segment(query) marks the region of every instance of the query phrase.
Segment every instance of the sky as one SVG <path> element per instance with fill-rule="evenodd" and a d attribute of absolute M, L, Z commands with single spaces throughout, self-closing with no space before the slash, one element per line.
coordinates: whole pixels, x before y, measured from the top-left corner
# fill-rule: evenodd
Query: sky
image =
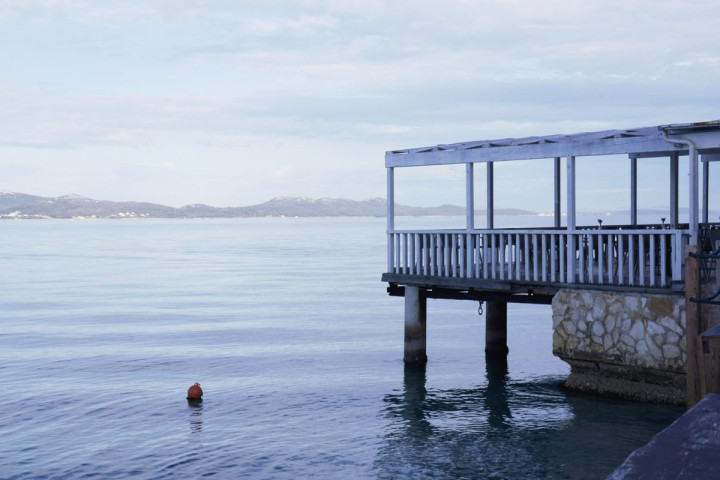
<path fill-rule="evenodd" d="M 264 202 L 275 196 L 293 196 L 365 199 L 386 196 L 384 153 L 389 150 L 468 141 L 649 126 L 720 119 L 720 1 L 520 0 L 255 0 L 0 0 L 0 181 L 0 190 L 47 196 L 78 194 L 98 199 L 147 201 L 175 206 L 198 203 L 220 206 L 241 206 Z M 552 165 L 522 162 L 496 169 L 496 207 L 552 209 Z M 464 170 L 455 166 L 398 171 L 396 201 L 421 206 L 464 202 Z M 626 208 L 630 198 L 626 159 L 578 164 L 578 184 L 586 186 L 577 206 Z M 667 205 L 667 162 L 641 163 L 640 206 Z"/>

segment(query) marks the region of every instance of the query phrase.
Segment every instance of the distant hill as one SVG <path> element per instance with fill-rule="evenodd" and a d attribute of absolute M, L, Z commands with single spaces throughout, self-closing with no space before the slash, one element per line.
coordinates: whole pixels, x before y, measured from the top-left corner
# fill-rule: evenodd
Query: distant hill
<path fill-rule="evenodd" d="M 313 199 L 302 197 L 277 197 L 260 204 L 241 207 L 217 207 L 201 204 L 188 205 L 178 208 L 146 202 L 117 202 L 96 200 L 78 195 L 68 195 L 57 197 L 43 197 L 20 193 L 0 191 L 0 219 L 56 218 L 60 219 L 83 218 L 245 218 L 254 217 L 348 217 L 367 216 L 382 217 L 386 216 L 386 199 L 378 198 L 362 201 L 329 198 Z M 396 204 L 395 213 L 399 216 L 461 216 L 466 214 L 464 207 L 452 205 L 443 205 L 435 207 L 415 207 Z M 538 215 L 534 212 L 516 209 L 497 209 L 495 215 Z"/>

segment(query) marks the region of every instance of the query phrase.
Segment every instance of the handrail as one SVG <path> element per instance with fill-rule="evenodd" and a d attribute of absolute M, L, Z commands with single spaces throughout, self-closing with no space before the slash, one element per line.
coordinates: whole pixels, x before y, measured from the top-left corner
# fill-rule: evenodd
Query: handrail
<path fill-rule="evenodd" d="M 720 289 L 719 289 L 712 295 L 707 297 L 701 298 L 697 298 L 691 297 L 690 300 L 691 302 L 701 304 L 705 304 L 720 305 L 720 301 L 713 300 L 719 296 L 720 296 Z"/>

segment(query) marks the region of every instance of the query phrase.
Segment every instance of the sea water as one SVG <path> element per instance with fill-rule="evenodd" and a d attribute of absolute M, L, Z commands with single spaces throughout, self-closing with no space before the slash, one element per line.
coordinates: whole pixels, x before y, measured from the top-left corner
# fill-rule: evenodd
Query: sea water
<path fill-rule="evenodd" d="M 403 364 L 403 299 L 388 296 L 380 277 L 385 268 L 385 219 L 314 219 L 131 220 L 72 221 L 60 220 L 5 221 L 1 223 L 0 366 L 4 408 L 0 421 L 0 479 L 250 478 L 267 479 L 330 478 L 427 479 L 603 479 L 631 453 L 683 413 L 683 408 L 621 401 L 567 392 L 561 386 L 570 368 L 551 354 L 552 324 L 550 306 L 508 305 L 508 363 L 486 363 L 484 355 L 484 321 L 475 302 L 428 300 L 428 364 L 425 370 L 406 369 Z M 184 396 L 194 381 L 202 384 L 204 400 L 190 405 Z"/>

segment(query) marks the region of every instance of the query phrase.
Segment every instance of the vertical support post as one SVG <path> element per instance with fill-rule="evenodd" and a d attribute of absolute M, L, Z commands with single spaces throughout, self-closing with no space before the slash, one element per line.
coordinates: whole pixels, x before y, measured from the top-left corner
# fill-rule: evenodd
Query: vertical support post
<path fill-rule="evenodd" d="M 567 226 L 569 231 L 575 230 L 576 226 L 576 156 L 568 156 L 567 160 Z"/>
<path fill-rule="evenodd" d="M 631 162 L 630 195 L 630 210 L 631 220 L 630 222 L 632 226 L 637 226 L 637 157 L 631 156 L 630 158 Z"/>
<path fill-rule="evenodd" d="M 507 355 L 509 350 L 507 346 L 507 302 L 491 301 L 487 301 L 485 310 L 486 312 L 486 341 L 485 352 L 489 355 Z"/>
<path fill-rule="evenodd" d="M 702 173 L 703 187 L 702 218 L 702 223 L 708 223 L 709 219 L 709 174 L 710 162 L 705 159 L 703 154 L 703 171 Z"/>
<path fill-rule="evenodd" d="M 474 165 L 471 161 L 466 164 L 466 225 L 467 233 L 465 237 L 465 249 L 466 253 L 465 264 L 465 277 L 472 278 L 474 274 L 474 253 L 473 240 L 471 232 L 475 227 L 474 220 L 475 216 L 474 185 Z"/>
<path fill-rule="evenodd" d="M 686 319 L 686 368 L 687 390 L 687 405 L 690 407 L 697 403 L 701 397 L 700 386 L 700 376 L 702 372 L 699 372 L 697 356 L 702 355 L 702 351 L 697 352 L 697 341 L 700 325 L 700 304 L 690 301 L 691 298 L 700 298 L 700 285 L 699 264 L 698 259 L 690 256 L 689 253 L 698 253 L 698 246 L 691 244 L 686 247 L 685 275 Z"/>
<path fill-rule="evenodd" d="M 694 143 L 688 140 L 687 143 L 689 147 L 689 220 L 689 226 L 691 237 L 690 244 L 698 244 L 699 212 L 698 163 L 698 153 Z"/>
<path fill-rule="evenodd" d="M 679 154 L 676 152 L 672 152 L 670 158 L 670 224 L 673 229 L 677 228 L 679 221 L 679 187 L 678 183 L 679 167 Z"/>
<path fill-rule="evenodd" d="M 424 291 L 417 287 L 409 286 L 405 286 L 405 314 L 404 337 L 404 360 L 405 364 L 418 365 L 423 365 L 427 363 L 426 347 L 426 333 L 427 299 Z"/>
<path fill-rule="evenodd" d="M 487 219 L 487 229 L 494 229 L 494 190 L 493 167 L 493 162 L 487 162 Z"/>
<path fill-rule="evenodd" d="M 475 214 L 474 199 L 474 164 L 470 162 L 466 164 L 466 227 L 468 231 L 474 230 L 474 218 Z"/>
<path fill-rule="evenodd" d="M 555 228 L 560 228 L 561 224 L 561 157 L 555 157 L 554 160 L 554 224 Z"/>
<path fill-rule="evenodd" d="M 394 231 L 394 206 L 395 202 L 394 197 L 394 168 L 390 166 L 387 170 L 387 199 L 386 204 L 387 212 L 387 272 L 390 273 L 394 272 L 394 266 L 395 262 L 394 255 L 393 237 Z"/>
<path fill-rule="evenodd" d="M 567 163 L 567 228 L 568 232 L 567 253 L 567 272 L 566 281 L 569 283 L 574 283 L 576 274 L 576 250 L 575 246 L 576 240 L 573 233 L 576 228 L 576 162 L 575 156 L 567 156 Z"/>

